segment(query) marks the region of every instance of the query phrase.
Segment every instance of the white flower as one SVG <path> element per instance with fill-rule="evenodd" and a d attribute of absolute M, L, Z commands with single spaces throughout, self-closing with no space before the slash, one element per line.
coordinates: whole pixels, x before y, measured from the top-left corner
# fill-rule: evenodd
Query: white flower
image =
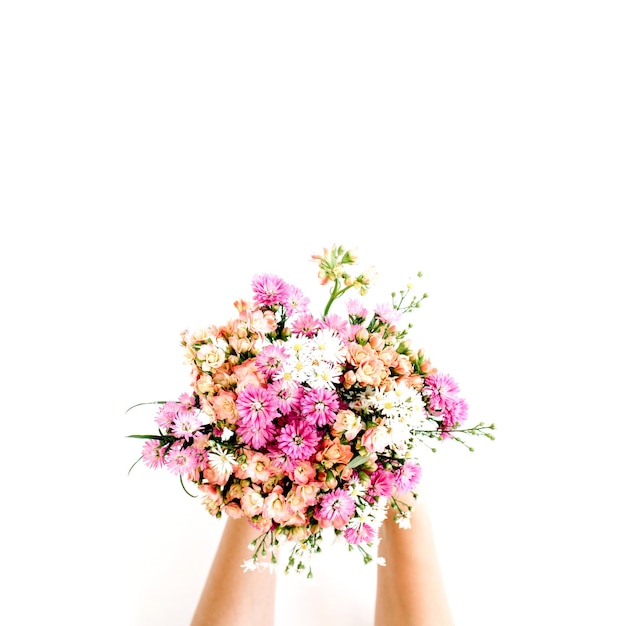
<path fill-rule="evenodd" d="M 346 349 L 341 339 L 335 330 L 326 328 L 321 330 L 311 339 L 314 355 L 316 359 L 337 364 L 345 361 L 346 355 Z"/>
<path fill-rule="evenodd" d="M 250 558 L 252 559 L 245 560 L 241 565 L 242 569 L 243 567 L 244 572 L 253 571 L 257 570 L 258 566 L 254 559 Z"/>
<path fill-rule="evenodd" d="M 341 369 L 337 365 L 323 361 L 311 367 L 311 374 L 307 382 L 308 382 L 311 387 L 318 388 L 324 387 L 329 389 L 333 389 L 335 384 L 339 384 L 340 377 L 342 373 Z"/>
<path fill-rule="evenodd" d="M 218 443 L 214 443 L 212 447 L 213 451 L 208 454 L 209 465 L 215 472 L 223 476 L 229 476 L 233 470 L 233 466 L 237 463 L 234 455 L 223 449 Z"/>
<path fill-rule="evenodd" d="M 227 427 L 224 427 L 221 437 L 222 441 L 226 441 L 230 439 L 234 433 L 235 432 L 231 430 Z"/>

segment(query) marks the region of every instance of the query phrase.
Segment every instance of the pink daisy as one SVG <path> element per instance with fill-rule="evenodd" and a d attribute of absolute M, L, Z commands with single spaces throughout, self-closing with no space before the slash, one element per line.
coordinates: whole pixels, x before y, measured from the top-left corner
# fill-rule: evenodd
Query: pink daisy
<path fill-rule="evenodd" d="M 320 321 L 314 317 L 309 313 L 305 313 L 298 316 L 295 320 L 291 321 L 291 330 L 294 335 L 310 337 L 314 336 L 317 331 L 320 327 Z"/>
<path fill-rule="evenodd" d="M 247 385 L 239 395 L 236 401 L 236 405 L 240 418 L 239 423 L 251 424 L 257 426 L 270 423 L 278 414 L 278 401 L 274 393 L 269 388 L 252 385 Z"/>
<path fill-rule="evenodd" d="M 377 535 L 376 530 L 368 524 L 364 523 L 357 528 L 349 527 L 344 531 L 343 535 L 347 542 L 351 544 L 359 544 L 364 543 L 369 544 L 373 542 Z"/>
<path fill-rule="evenodd" d="M 271 274 L 262 274 L 254 277 L 252 282 L 253 298 L 254 302 L 261 306 L 265 306 L 269 307 L 278 304 L 284 304 L 287 300 L 289 292 L 289 287 L 282 278 Z"/>
<path fill-rule="evenodd" d="M 179 397 L 178 402 L 181 406 L 183 410 L 191 410 L 196 408 L 196 397 L 192 394 L 182 393 Z"/>
<path fill-rule="evenodd" d="M 300 420 L 286 424 L 283 428 L 277 438 L 278 447 L 289 457 L 296 460 L 302 460 L 310 458 L 315 452 L 318 444 L 320 440 L 320 436 L 314 426 Z"/>
<path fill-rule="evenodd" d="M 318 426 L 322 426 L 334 422 L 339 405 L 338 397 L 335 391 L 327 388 L 316 388 L 314 389 L 307 389 L 304 394 L 301 404 L 301 411 L 303 416 L 307 417 L 310 421 Z"/>
<path fill-rule="evenodd" d="M 392 495 L 395 482 L 395 477 L 393 472 L 380 468 L 372 473 L 371 478 L 371 482 L 368 494 L 373 497 L 388 497 Z"/>
<path fill-rule="evenodd" d="M 198 416 L 198 413 L 194 410 L 186 410 L 182 409 L 178 411 L 172 423 L 171 431 L 176 437 L 183 438 L 187 441 L 193 438 L 193 434 L 202 427 L 202 422 Z"/>
<path fill-rule="evenodd" d="M 284 304 L 287 316 L 291 316 L 296 313 L 302 313 L 306 312 L 310 301 L 303 293 L 300 289 L 292 285 L 288 285 L 286 298 L 283 304 Z"/>
<path fill-rule="evenodd" d="M 145 442 L 142 449 L 142 457 L 147 466 L 152 469 L 156 469 L 164 465 L 165 449 L 160 440 L 150 439 Z"/>
<path fill-rule="evenodd" d="M 317 513 L 318 519 L 331 522 L 335 528 L 341 528 L 345 526 L 353 515 L 356 509 L 356 505 L 355 501 L 351 496 L 348 491 L 338 488 L 323 495 L 320 500 L 320 504 Z"/>
<path fill-rule="evenodd" d="M 175 443 L 169 450 L 165 458 L 165 466 L 173 473 L 179 475 L 183 475 L 193 471 L 197 467 L 199 458 L 194 448 L 190 447 L 183 448 L 181 443 Z"/>
<path fill-rule="evenodd" d="M 257 368 L 266 378 L 270 380 L 276 372 L 280 370 L 283 362 L 287 357 L 287 353 L 285 349 L 279 345 L 273 343 L 263 347 L 261 351 L 255 358 L 255 364 Z"/>
<path fill-rule="evenodd" d="M 422 468 L 414 462 L 407 461 L 397 470 L 394 473 L 395 486 L 398 493 L 403 494 L 413 491 L 421 479 Z"/>
<path fill-rule="evenodd" d="M 335 330 L 342 338 L 346 338 L 349 328 L 349 323 L 338 315 L 334 314 L 329 314 L 331 315 L 327 315 L 321 325 L 324 328 Z"/>
<path fill-rule="evenodd" d="M 276 427 L 272 422 L 256 424 L 253 422 L 244 422 L 240 420 L 237 425 L 237 434 L 244 443 L 254 450 L 259 450 L 264 448 L 274 439 L 276 432 Z"/>
<path fill-rule="evenodd" d="M 356 318 L 352 321 L 356 322 L 360 322 L 364 321 L 368 314 L 367 310 L 359 299 L 352 299 L 346 302 L 346 308 L 349 316 Z"/>
<path fill-rule="evenodd" d="M 294 411 L 299 407 L 300 399 L 302 396 L 302 387 L 294 381 L 290 381 L 282 379 L 272 383 L 269 388 L 276 396 L 279 411 L 284 415 L 286 415 Z"/>
<path fill-rule="evenodd" d="M 374 312 L 379 319 L 385 323 L 389 324 L 393 324 L 397 322 L 401 319 L 401 312 L 394 308 L 391 304 L 387 303 L 383 303 L 381 304 L 377 304 L 374 308 Z"/>
<path fill-rule="evenodd" d="M 177 415 L 179 405 L 175 402 L 169 401 L 161 406 L 155 419 L 158 426 L 163 430 L 170 430 L 172 424 Z"/>

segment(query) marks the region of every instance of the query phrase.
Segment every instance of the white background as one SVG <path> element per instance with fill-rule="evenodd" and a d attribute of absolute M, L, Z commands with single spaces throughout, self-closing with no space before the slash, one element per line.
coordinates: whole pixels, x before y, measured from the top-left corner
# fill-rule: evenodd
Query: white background
<path fill-rule="evenodd" d="M 452 2 L 125 2 L 5 2 L 0 9 L 1 378 L 3 431 L 2 622 L 14 626 L 48 623 L 66 625 L 185 626 L 190 619 L 222 527 L 168 475 L 137 466 L 127 477 L 140 443 L 124 436 L 152 428 L 152 410 L 123 413 L 136 402 L 175 398 L 189 387 L 178 332 L 230 318 L 234 299 L 248 297 L 251 274 L 272 271 L 301 286 L 321 307 L 327 294 L 316 282 L 310 255 L 335 242 L 357 248 L 363 264 L 379 268 L 378 301 L 420 269 L 429 298 L 414 317 L 414 341 L 459 382 L 470 407 L 470 421 L 497 422 L 497 441 L 478 441 L 473 454 L 452 443 L 424 458 L 425 476 L 442 566 L 458 626 L 626 625 L 624 514 L 624 238 L 626 118 L 624 4 L 606 1 Z M 331 548 L 319 565 L 316 585 L 280 579 L 277 624 L 370 625 L 375 572 Z"/>

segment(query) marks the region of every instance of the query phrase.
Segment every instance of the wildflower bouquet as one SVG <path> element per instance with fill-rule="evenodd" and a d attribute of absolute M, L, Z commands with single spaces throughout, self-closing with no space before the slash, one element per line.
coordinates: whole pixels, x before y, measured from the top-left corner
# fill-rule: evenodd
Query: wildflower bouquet
<path fill-rule="evenodd" d="M 330 287 L 329 298 L 321 316 L 312 315 L 304 292 L 273 274 L 253 276 L 251 301 L 235 301 L 237 315 L 223 325 L 181 332 L 185 361 L 191 366 L 191 390 L 174 401 L 158 402 L 156 434 L 130 436 L 146 440 L 140 458 L 151 468 L 165 468 L 196 488 L 207 511 L 214 516 L 244 517 L 259 531 L 244 569 L 275 568 L 279 544 L 290 545 L 284 570 L 311 574 L 310 555 L 321 551 L 322 535 L 328 531 L 345 540 L 349 549 L 359 549 L 366 563 L 372 561 L 380 526 L 390 507 L 397 523 L 408 528 L 412 511 L 396 496 L 416 492 L 421 473 L 417 447 L 431 440 L 456 440 L 469 447 L 461 437 L 468 434 L 491 437 L 492 424 L 461 428 L 469 410 L 453 378 L 436 370 L 421 350 L 412 350 L 407 335 L 411 326 L 397 326 L 404 315 L 418 308 L 426 295 L 414 296 L 411 285 L 391 297 L 391 301 L 368 310 L 361 298 L 367 294 L 374 272 L 369 270 L 352 277 L 349 268 L 357 262 L 353 251 L 337 245 L 313 256 L 321 283 Z M 336 300 L 351 290 L 360 296 L 347 301 L 345 317 L 329 312 Z"/>

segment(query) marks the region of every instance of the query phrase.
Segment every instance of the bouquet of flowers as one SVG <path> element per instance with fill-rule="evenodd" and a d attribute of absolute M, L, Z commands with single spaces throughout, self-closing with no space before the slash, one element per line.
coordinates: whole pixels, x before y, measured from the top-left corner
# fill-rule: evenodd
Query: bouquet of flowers
<path fill-rule="evenodd" d="M 321 317 L 309 312 L 309 300 L 299 288 L 270 273 L 253 276 L 251 300 L 234 302 L 238 314 L 224 324 L 180 333 L 184 356 L 191 369 L 191 390 L 175 400 L 144 404 L 159 404 L 155 418 L 159 433 L 130 436 L 146 440 L 140 458 L 151 468 L 165 468 L 179 477 L 182 485 L 194 485 L 207 511 L 214 516 L 245 517 L 260 533 L 251 546 L 251 558 L 243 564 L 245 569 L 275 568 L 280 544 L 289 544 L 284 571 L 311 574 L 311 556 L 321 551 L 321 539 L 327 531 L 344 540 L 349 549 L 359 549 L 366 563 L 374 559 L 379 527 L 390 509 L 400 527 L 410 527 L 411 509 L 396 496 L 416 492 L 421 473 L 417 447 L 431 440 L 456 440 L 466 445 L 463 435 L 483 435 L 492 439 L 493 424 L 461 428 L 467 417 L 468 406 L 453 378 L 436 370 L 421 350 L 414 351 L 407 336 L 412 324 L 398 326 L 404 315 L 418 308 L 427 295 L 413 296 L 413 285 L 391 295 L 390 302 L 367 309 L 363 299 L 371 285 L 373 269 L 352 276 L 350 272 L 357 259 L 353 251 L 337 245 L 313 256 L 321 283 L 330 287 L 329 297 Z M 360 296 L 346 301 L 347 316 L 330 313 L 332 305 L 349 290 Z"/>

